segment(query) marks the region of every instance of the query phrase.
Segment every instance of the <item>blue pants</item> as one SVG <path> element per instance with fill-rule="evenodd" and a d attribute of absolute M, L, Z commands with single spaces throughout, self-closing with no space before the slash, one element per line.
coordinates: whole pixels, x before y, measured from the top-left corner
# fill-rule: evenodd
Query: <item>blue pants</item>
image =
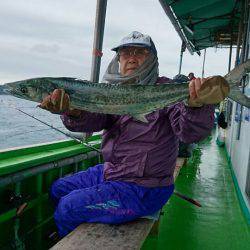
<path fill-rule="evenodd" d="M 50 195 L 57 207 L 54 216 L 55 220 L 60 236 L 65 236 L 83 222 L 95 222 L 113 224 L 117 224 L 133 220 L 140 217 L 152 214 L 161 209 L 170 197 L 174 189 L 174 185 L 166 187 L 160 187 L 150 188 L 137 185 L 133 183 L 118 181 L 104 181 L 103 176 L 103 163 L 90 168 L 86 171 L 82 171 L 70 176 L 58 179 L 52 185 Z"/>

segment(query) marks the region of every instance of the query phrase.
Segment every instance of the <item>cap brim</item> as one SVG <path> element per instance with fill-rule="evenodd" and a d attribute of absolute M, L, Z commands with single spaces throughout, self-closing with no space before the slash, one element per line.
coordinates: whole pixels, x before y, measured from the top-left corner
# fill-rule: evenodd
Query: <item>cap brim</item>
<path fill-rule="evenodd" d="M 123 44 L 118 46 L 111 49 L 112 51 L 116 51 L 117 53 L 118 49 L 125 47 L 142 47 L 151 49 L 149 48 L 151 47 L 146 44 L 134 43 L 129 43 L 127 44 Z"/>

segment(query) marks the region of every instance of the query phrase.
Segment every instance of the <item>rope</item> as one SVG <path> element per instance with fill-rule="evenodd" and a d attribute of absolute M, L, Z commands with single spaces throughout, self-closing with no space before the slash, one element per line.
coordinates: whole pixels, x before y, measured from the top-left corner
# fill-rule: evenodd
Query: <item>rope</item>
<path fill-rule="evenodd" d="M 98 57 L 102 57 L 103 56 L 103 52 L 95 48 L 93 50 L 93 55 Z"/>

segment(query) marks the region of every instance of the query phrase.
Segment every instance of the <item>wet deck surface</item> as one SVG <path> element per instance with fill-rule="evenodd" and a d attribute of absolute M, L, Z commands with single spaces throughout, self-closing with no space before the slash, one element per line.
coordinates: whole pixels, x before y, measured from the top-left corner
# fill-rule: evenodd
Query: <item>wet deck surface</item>
<path fill-rule="evenodd" d="M 183 167 L 176 183 L 176 190 L 197 200 L 202 204 L 202 208 L 197 207 L 184 201 L 174 195 L 164 209 L 164 214 L 161 219 L 158 238 L 155 236 L 149 236 L 143 245 L 142 250 L 150 250 L 154 249 L 161 250 L 193 250 L 197 249 L 208 250 L 218 250 L 223 249 L 242 250 L 250 249 L 250 227 L 248 226 L 240 207 L 229 168 L 227 164 L 226 156 L 224 151 L 216 145 L 215 138 L 211 138 L 200 145 L 202 156 L 196 162 L 197 164 L 190 165 Z"/>

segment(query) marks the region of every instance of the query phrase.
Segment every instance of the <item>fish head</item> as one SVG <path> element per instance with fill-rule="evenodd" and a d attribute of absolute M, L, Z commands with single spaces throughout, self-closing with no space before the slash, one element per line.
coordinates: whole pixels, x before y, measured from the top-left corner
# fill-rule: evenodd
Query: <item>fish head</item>
<path fill-rule="evenodd" d="M 45 85 L 44 79 L 34 78 L 35 79 L 31 79 L 14 82 L 5 84 L 5 88 L 4 91 L 9 94 L 14 96 L 20 98 L 37 102 L 41 102 L 44 98 L 45 97 L 51 93 L 55 88 L 52 83 L 46 83 Z"/>

